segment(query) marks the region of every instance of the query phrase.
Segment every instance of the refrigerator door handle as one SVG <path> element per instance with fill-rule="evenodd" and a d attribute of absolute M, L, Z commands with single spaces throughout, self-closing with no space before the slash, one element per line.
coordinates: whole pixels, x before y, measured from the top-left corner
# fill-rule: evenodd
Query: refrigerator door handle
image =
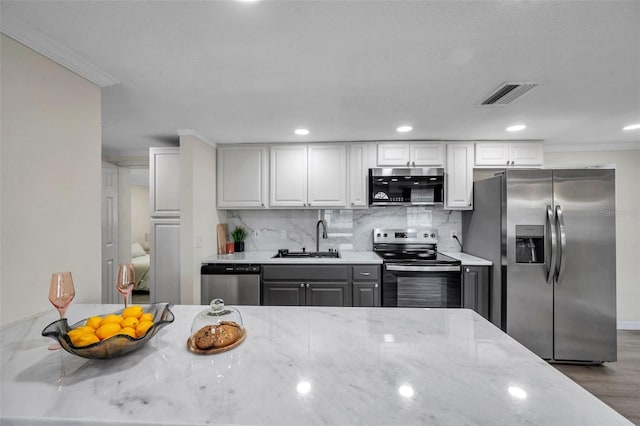
<path fill-rule="evenodd" d="M 558 285 L 562 279 L 564 275 L 565 265 L 564 257 L 566 250 L 566 237 L 565 226 L 562 209 L 560 205 L 557 205 L 555 210 L 556 212 L 556 221 L 558 237 L 560 241 L 558 253 L 557 258 L 557 263 L 555 280 Z"/>
<path fill-rule="evenodd" d="M 556 255 L 556 231 L 554 223 L 554 215 L 552 206 L 547 205 L 546 220 L 546 226 L 550 235 L 548 239 L 546 234 L 545 236 L 546 240 L 546 245 L 545 249 L 547 254 L 545 256 L 545 266 L 546 280 L 547 284 L 551 284 L 555 275 Z"/>

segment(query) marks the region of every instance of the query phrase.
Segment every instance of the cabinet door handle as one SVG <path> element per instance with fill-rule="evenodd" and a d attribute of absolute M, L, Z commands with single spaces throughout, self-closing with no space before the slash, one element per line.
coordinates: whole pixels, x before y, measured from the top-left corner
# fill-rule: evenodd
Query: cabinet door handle
<path fill-rule="evenodd" d="M 412 167 L 415 167 L 415 162 L 416 161 L 412 162 Z"/>
<path fill-rule="evenodd" d="M 310 285 L 308 282 L 306 285 L 306 288 L 309 288 L 310 286 Z"/>
<path fill-rule="evenodd" d="M 410 162 L 408 160 L 406 165 L 407 165 L 408 168 L 410 166 Z"/>
<path fill-rule="evenodd" d="M 304 283 L 300 283 L 300 287 L 303 288 L 304 287 Z"/>
<path fill-rule="evenodd" d="M 373 287 L 378 288 L 379 285 L 377 283 L 373 285 L 375 286 Z"/>
<path fill-rule="evenodd" d="M 470 269 L 469 268 L 465 268 L 465 272 L 469 273 L 470 271 Z"/>
<path fill-rule="evenodd" d="M 265 206 L 264 203 L 261 203 L 261 207 L 264 207 Z"/>
<path fill-rule="evenodd" d="M 368 272 L 361 272 L 360 275 L 365 276 L 369 276 L 372 274 Z"/>

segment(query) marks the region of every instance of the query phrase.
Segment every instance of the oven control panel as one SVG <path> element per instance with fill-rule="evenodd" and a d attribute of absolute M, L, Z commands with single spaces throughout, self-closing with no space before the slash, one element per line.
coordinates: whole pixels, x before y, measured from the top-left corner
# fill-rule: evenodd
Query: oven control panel
<path fill-rule="evenodd" d="M 406 228 L 402 229 L 392 228 L 375 228 L 373 231 L 373 243 L 396 243 L 405 244 L 409 243 L 424 244 L 437 244 L 438 240 L 437 230 L 433 228 Z"/>

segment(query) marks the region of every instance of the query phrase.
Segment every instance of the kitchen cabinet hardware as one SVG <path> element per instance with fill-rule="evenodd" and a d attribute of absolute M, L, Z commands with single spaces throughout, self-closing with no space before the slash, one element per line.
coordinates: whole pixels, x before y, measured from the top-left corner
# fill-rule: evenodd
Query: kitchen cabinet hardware
<path fill-rule="evenodd" d="M 360 275 L 365 276 L 369 276 L 372 274 L 369 272 L 360 272 Z"/>
<path fill-rule="evenodd" d="M 465 272 L 469 273 L 470 271 L 470 269 L 469 268 L 465 268 Z"/>
<path fill-rule="evenodd" d="M 309 288 L 310 286 L 310 285 L 308 282 L 306 285 L 306 288 Z"/>
<path fill-rule="evenodd" d="M 300 283 L 300 287 L 304 287 L 304 283 Z"/>

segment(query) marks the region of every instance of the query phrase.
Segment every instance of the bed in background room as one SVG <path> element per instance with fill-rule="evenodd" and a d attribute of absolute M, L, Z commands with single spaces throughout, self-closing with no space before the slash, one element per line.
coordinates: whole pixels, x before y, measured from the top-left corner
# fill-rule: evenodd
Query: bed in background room
<path fill-rule="evenodd" d="M 150 265 L 150 255 L 145 252 L 142 246 L 135 241 L 132 245 L 131 252 L 132 262 L 134 266 L 136 279 L 136 284 L 133 291 L 149 291 Z"/>

